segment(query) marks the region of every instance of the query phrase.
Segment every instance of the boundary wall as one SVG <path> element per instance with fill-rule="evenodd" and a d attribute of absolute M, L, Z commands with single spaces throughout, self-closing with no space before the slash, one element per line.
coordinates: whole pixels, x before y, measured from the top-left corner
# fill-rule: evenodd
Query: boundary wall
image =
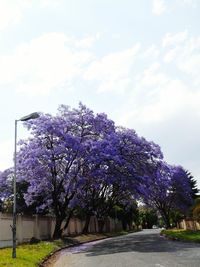
<path fill-rule="evenodd" d="M 17 222 L 16 227 L 17 231 L 16 235 L 17 239 L 17 244 L 26 243 L 24 242 L 29 242 L 32 237 L 43 240 L 48 239 L 52 237 L 55 225 L 55 218 L 51 216 L 46 216 L 34 215 L 30 216 L 22 215 L 17 215 Z M 0 213 L 0 248 L 12 246 L 12 229 L 13 219 L 12 214 L 4 213 Z M 84 226 L 85 221 L 83 221 L 77 218 L 71 218 L 68 226 L 63 235 L 73 235 L 80 234 Z M 104 228 L 104 232 L 120 231 L 122 229 L 122 225 L 119 221 L 111 219 L 107 219 Z M 89 233 L 94 233 L 98 232 L 98 225 L 96 217 L 91 217 L 89 228 Z"/>
<path fill-rule="evenodd" d="M 200 230 L 200 222 L 199 222 L 196 220 L 192 218 L 187 218 L 189 219 L 184 219 L 177 224 L 179 225 L 177 225 L 179 229 L 189 230 L 196 231 Z"/>

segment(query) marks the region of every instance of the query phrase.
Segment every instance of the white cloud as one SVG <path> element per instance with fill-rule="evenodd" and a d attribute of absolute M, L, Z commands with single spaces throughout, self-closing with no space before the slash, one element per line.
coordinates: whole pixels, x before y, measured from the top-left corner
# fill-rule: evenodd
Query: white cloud
<path fill-rule="evenodd" d="M 78 47 L 84 48 L 88 48 L 92 47 L 94 43 L 98 40 L 99 40 L 100 36 L 100 33 L 98 33 L 94 36 L 88 36 L 80 40 L 76 41 L 75 42 L 75 46 Z"/>
<path fill-rule="evenodd" d="M 55 8 L 60 6 L 63 2 L 63 0 L 39 0 L 39 2 L 40 6 L 45 8 L 48 7 Z"/>
<path fill-rule="evenodd" d="M 152 0 L 152 12 L 153 14 L 158 16 L 161 15 L 167 11 L 168 13 L 172 13 L 178 10 L 180 10 L 180 8 L 197 8 L 200 2 L 197 0 L 175 0 L 171 1 L 163 0 Z"/>
<path fill-rule="evenodd" d="M 12 140 L 7 140 L 5 141 L 0 143 L 0 171 L 2 171 L 8 168 L 13 166 L 12 155 L 11 157 L 11 152 L 12 150 L 14 154 L 14 141 Z"/>
<path fill-rule="evenodd" d="M 166 75 L 163 74 L 164 80 L 157 79 L 151 78 L 154 82 L 149 86 L 150 88 L 144 87 L 143 81 L 136 86 L 140 86 L 140 90 L 135 90 L 129 98 L 129 103 L 126 103 L 126 107 L 120 110 L 119 122 L 126 121 L 126 125 L 130 125 L 132 120 L 137 124 L 156 123 L 165 121 L 170 119 L 174 117 L 177 113 L 181 113 L 185 109 L 193 110 L 196 114 L 200 116 L 200 111 L 199 107 L 200 99 L 200 93 L 198 92 L 190 91 L 189 89 L 181 80 L 177 79 L 175 80 L 165 77 Z"/>
<path fill-rule="evenodd" d="M 165 54 L 163 60 L 167 63 L 173 63 L 173 66 L 175 66 L 181 71 L 189 77 L 190 77 L 190 83 L 193 83 L 197 87 L 200 83 L 200 75 L 199 77 L 200 69 L 200 37 L 189 37 L 187 31 L 172 35 L 173 34 L 168 34 L 164 37 L 162 42 L 163 46 L 165 49 Z"/>
<path fill-rule="evenodd" d="M 96 39 L 95 37 L 87 37 L 83 39 L 77 42 L 76 42 L 75 46 L 76 44 L 76 47 L 83 47 L 88 48 L 92 46 Z"/>
<path fill-rule="evenodd" d="M 149 59 L 147 58 L 153 58 L 153 59 L 157 58 L 160 54 L 160 50 L 156 45 L 152 45 L 144 51 L 142 55 L 142 57 Z"/>
<path fill-rule="evenodd" d="M 169 79 L 166 74 L 161 71 L 161 66 L 159 63 L 155 62 L 149 67 L 150 68 L 145 69 L 143 73 L 136 79 L 138 80 L 139 78 L 139 86 L 142 87 L 150 87 L 155 86 L 159 87 L 164 85 Z"/>
<path fill-rule="evenodd" d="M 162 14 L 166 11 L 166 4 L 164 0 L 153 0 L 153 2 L 152 11 L 154 15 L 158 15 L 158 16 Z"/>
<path fill-rule="evenodd" d="M 83 77 L 87 80 L 95 80 L 100 83 L 98 90 L 99 92 L 112 91 L 124 91 L 129 83 L 130 79 L 129 76 L 136 57 L 141 45 L 137 44 L 132 47 L 126 50 L 119 52 L 109 54 L 99 59 L 97 59 L 90 64 Z"/>
<path fill-rule="evenodd" d="M 20 23 L 27 8 L 32 8 L 34 4 L 37 8 L 48 8 L 46 7 L 53 8 L 60 7 L 63 2 L 63 0 L 0 0 L 0 31 L 4 30 L 9 27 L 17 24 Z"/>
<path fill-rule="evenodd" d="M 169 118 L 171 118 L 176 114 L 180 112 L 191 105 L 193 102 L 193 106 L 196 101 L 197 94 L 190 93 L 190 92 L 183 82 L 179 80 L 171 80 L 162 88 L 164 89 L 160 90 L 157 96 L 157 101 L 154 103 L 148 106 L 143 107 L 142 111 L 141 109 L 141 114 L 140 119 L 147 122 L 156 121 L 164 121 L 168 119 Z M 197 105 L 196 108 L 198 109 Z M 195 108 L 194 105 L 193 108 Z"/>
<path fill-rule="evenodd" d="M 149 54 L 143 53 L 142 48 L 140 51 L 139 61 L 136 61 L 136 66 L 138 66 L 138 71 L 132 78 L 131 83 L 133 89 L 129 91 L 129 101 L 119 111 L 119 122 L 128 125 L 130 125 L 132 121 L 139 125 L 149 123 L 159 123 L 173 119 L 178 114 L 187 110 L 189 110 L 198 116 L 200 116 L 200 92 L 199 88 L 200 80 L 199 76 L 200 70 L 200 37 L 191 37 L 187 31 L 174 34 L 169 33 L 161 40 L 162 46 L 157 45 L 153 45 L 156 49 L 156 53 Z M 148 66 L 148 67 L 140 69 L 140 60 L 143 60 L 143 66 Z M 152 46 L 144 51 L 151 51 Z"/>
<path fill-rule="evenodd" d="M 198 3 L 198 0 L 177 0 L 177 4 L 181 6 L 183 6 L 196 7 Z"/>
<path fill-rule="evenodd" d="M 32 40 L 31 42 L 20 45 L 15 49 L 13 55 L 0 56 L 0 69 L 1 75 L 0 80 L 0 84 L 15 84 L 15 88 L 20 92 L 25 92 L 31 94 L 44 94 L 55 88 L 59 88 L 64 86 L 70 82 L 76 77 L 81 75 L 83 65 L 88 63 L 92 56 L 87 50 L 78 49 L 78 50 L 72 47 L 71 41 L 64 33 L 49 33 Z"/>
<path fill-rule="evenodd" d="M 162 41 L 162 46 L 165 47 L 177 45 L 182 43 L 188 38 L 188 34 L 187 30 L 183 32 L 180 32 L 176 34 L 167 33 L 164 37 Z"/>
<path fill-rule="evenodd" d="M 16 24 L 21 20 L 22 16 L 22 8 L 21 1 L 14 1 L 16 2 L 5 0 L 0 0 L 0 30 L 3 30 L 9 26 L 13 24 Z"/>
<path fill-rule="evenodd" d="M 131 83 L 131 79 L 127 78 L 120 78 L 118 79 L 111 79 L 101 83 L 98 88 L 98 92 L 100 93 L 104 92 L 115 91 L 115 92 L 123 94 L 126 89 L 128 88 Z"/>
<path fill-rule="evenodd" d="M 176 55 L 177 49 L 173 48 L 175 49 L 169 49 L 171 50 L 167 51 L 163 59 L 165 61 L 163 62 L 169 63 L 173 61 L 176 57 Z"/>

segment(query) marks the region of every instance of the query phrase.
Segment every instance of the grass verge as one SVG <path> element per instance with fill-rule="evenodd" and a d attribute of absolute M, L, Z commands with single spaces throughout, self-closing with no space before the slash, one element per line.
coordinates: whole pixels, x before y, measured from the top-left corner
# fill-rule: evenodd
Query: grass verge
<path fill-rule="evenodd" d="M 104 238 L 112 237 L 116 236 L 123 235 L 130 233 L 130 232 L 125 231 L 121 231 L 121 232 L 112 233 L 94 234 L 80 235 L 72 237 L 66 237 L 62 240 L 56 240 L 52 242 L 41 242 L 38 244 L 31 244 L 33 245 L 26 244 L 17 246 L 17 257 L 16 259 L 12 259 L 12 248 L 4 248 L 0 249 L 0 266 L 9 267 L 34 267 L 39 266 L 40 263 L 51 254 L 56 251 L 60 249 L 68 246 L 96 240 Z"/>
<path fill-rule="evenodd" d="M 24 245 L 17 246 L 17 258 L 15 259 L 12 258 L 12 249 L 10 248 L 6 248 L 0 249 L 0 266 L 9 267 L 15 266 L 18 267 L 34 267 L 38 265 L 41 260 L 49 254 L 59 248 L 58 247 L 54 242 L 40 242 L 39 244 L 27 245 L 28 244 Z"/>
<path fill-rule="evenodd" d="M 183 230 L 182 229 L 180 230 L 163 230 L 162 229 L 161 234 L 173 239 L 181 240 L 186 241 L 196 242 L 200 243 L 200 231 Z"/>

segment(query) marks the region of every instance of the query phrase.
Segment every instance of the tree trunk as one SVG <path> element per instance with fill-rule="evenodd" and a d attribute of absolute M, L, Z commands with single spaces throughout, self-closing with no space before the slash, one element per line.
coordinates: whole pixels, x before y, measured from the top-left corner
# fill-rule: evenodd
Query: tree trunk
<path fill-rule="evenodd" d="M 70 210 L 68 215 L 67 217 L 65 216 L 60 217 L 56 218 L 56 223 L 53 236 L 53 239 L 58 239 L 62 237 L 63 231 L 67 228 L 73 213 L 73 209 L 71 210 Z M 64 227 L 61 228 L 62 224 L 65 219 L 66 219 L 64 226 Z"/>
<path fill-rule="evenodd" d="M 127 222 L 124 220 L 122 220 L 122 227 L 125 232 L 127 229 Z"/>
<path fill-rule="evenodd" d="M 99 233 L 102 233 L 103 232 L 104 224 L 105 226 L 105 221 L 103 219 L 99 219 L 98 222 Z"/>
<path fill-rule="evenodd" d="M 88 232 L 88 230 L 90 222 L 91 215 L 88 214 L 86 217 L 86 219 L 84 227 L 82 231 L 83 234 L 87 234 Z"/>
<path fill-rule="evenodd" d="M 170 218 L 168 214 L 166 213 L 168 212 L 162 211 L 162 214 L 161 214 L 164 221 L 165 225 L 167 229 L 171 228 L 170 222 Z"/>
<path fill-rule="evenodd" d="M 54 231 L 53 235 L 53 239 L 57 239 L 61 238 L 63 230 L 62 228 L 61 230 L 61 226 L 64 219 L 59 217 L 57 219 L 56 217 L 56 222 Z"/>
<path fill-rule="evenodd" d="M 129 231 L 133 230 L 133 222 L 129 222 L 128 224 L 129 228 Z"/>
<path fill-rule="evenodd" d="M 67 229 L 69 223 L 73 213 L 73 209 L 71 210 L 70 211 L 66 219 L 65 225 L 64 226 L 62 230 L 62 231 L 66 229 Z"/>

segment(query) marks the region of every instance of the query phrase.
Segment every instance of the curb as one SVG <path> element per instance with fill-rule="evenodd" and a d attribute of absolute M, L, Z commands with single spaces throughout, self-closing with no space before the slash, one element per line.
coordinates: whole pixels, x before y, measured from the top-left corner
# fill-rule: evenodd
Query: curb
<path fill-rule="evenodd" d="M 160 236 L 165 238 L 169 240 L 176 241 L 185 241 L 176 237 L 171 237 L 165 234 L 160 234 Z"/>
<path fill-rule="evenodd" d="M 200 244 L 200 241 L 196 241 L 184 239 L 179 238 L 175 237 L 172 237 L 165 234 L 161 234 L 159 235 L 167 239 L 172 241 L 176 241 L 188 243 Z"/>
<path fill-rule="evenodd" d="M 96 241 L 100 241 L 105 239 L 109 239 L 121 236 L 126 235 L 133 233 L 134 233 L 136 232 L 131 232 L 129 233 L 113 236 L 104 237 L 97 239 L 90 240 L 88 241 L 82 242 L 75 244 L 71 244 L 60 248 L 52 252 L 43 259 L 38 265 L 38 267 L 46 267 L 46 263 L 47 264 L 49 259 L 54 256 L 56 256 L 56 254 L 65 249 L 78 246 Z M 139 231 L 135 231 L 137 232 Z"/>
<path fill-rule="evenodd" d="M 38 265 L 38 267 L 45 267 L 45 265 L 49 259 L 61 251 L 68 248 L 79 246 L 83 244 L 90 243 L 96 241 L 102 240 L 110 238 L 111 237 L 105 237 L 103 238 L 91 240 L 84 242 L 79 242 L 81 243 L 67 245 L 63 247 L 57 249 L 46 256 Z"/>

